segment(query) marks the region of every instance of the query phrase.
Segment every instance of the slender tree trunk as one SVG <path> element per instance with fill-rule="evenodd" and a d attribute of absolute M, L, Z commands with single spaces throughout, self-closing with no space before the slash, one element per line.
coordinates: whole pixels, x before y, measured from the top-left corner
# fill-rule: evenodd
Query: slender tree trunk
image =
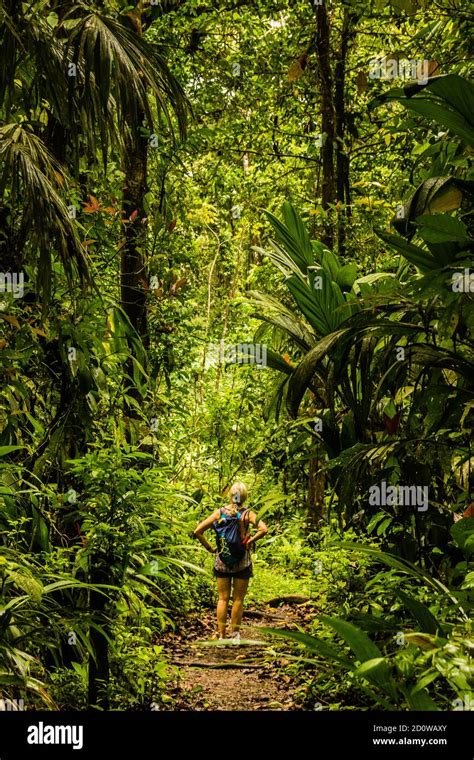
<path fill-rule="evenodd" d="M 317 438 L 312 436 L 312 446 L 316 448 L 316 453 L 309 461 L 308 490 L 307 503 L 308 501 L 308 517 L 307 524 L 308 532 L 314 532 L 318 530 L 324 514 L 325 478 L 325 474 L 322 468 L 323 450 Z"/>
<path fill-rule="evenodd" d="M 346 122 L 345 111 L 345 82 L 347 51 L 351 33 L 349 12 L 345 9 L 344 14 L 340 48 L 338 52 L 335 67 L 335 95 L 334 99 L 335 113 L 336 159 L 336 191 L 338 222 L 338 254 L 345 254 L 345 232 L 346 216 L 343 206 L 348 200 L 346 196 L 346 189 L 349 185 L 349 160 L 344 148 L 344 139 Z"/>
<path fill-rule="evenodd" d="M 134 126 L 144 124 L 145 114 L 141 108 L 137 115 L 131 113 L 126 121 L 125 150 L 123 169 L 125 176 L 122 202 L 123 218 L 125 222 L 125 240 L 121 252 L 121 305 L 146 347 L 148 342 L 146 302 L 147 276 L 147 217 L 144 206 L 144 199 L 148 189 L 147 180 L 148 137 L 141 128 Z M 142 20 L 142 0 L 135 0 L 134 10 L 126 14 L 136 34 L 141 36 L 144 30 Z"/>
<path fill-rule="evenodd" d="M 309 461 L 308 472 L 308 487 L 307 502 L 308 506 L 307 523 L 307 528 L 308 532 L 314 532 L 318 530 L 324 515 L 325 500 L 326 475 L 323 468 L 324 458 L 324 448 L 318 436 L 313 434 L 311 437 L 311 447 L 314 453 Z M 309 414 L 317 419 L 319 414 L 318 406 L 318 402 L 315 397 L 309 409 Z"/>
<path fill-rule="evenodd" d="M 330 48 L 330 27 L 327 9 L 324 5 L 317 5 L 316 10 L 316 51 L 318 62 L 318 71 L 321 100 L 321 130 L 322 134 L 321 161 L 322 167 L 321 202 L 323 209 L 328 209 L 336 200 L 336 190 L 334 156 L 335 130 L 335 113 L 333 93 L 333 81 L 331 69 Z M 308 531 L 312 532 L 318 529 L 324 511 L 325 475 L 321 467 L 323 454 L 322 448 L 318 444 L 317 439 L 313 436 L 312 443 L 316 448 L 315 454 L 309 461 L 308 486 Z M 322 240 L 328 248 L 332 248 L 334 244 L 334 233 L 330 217 L 324 227 Z"/>
<path fill-rule="evenodd" d="M 125 181 L 123 191 L 123 217 L 125 221 L 125 241 L 121 251 L 121 305 L 146 346 L 148 342 L 146 303 L 147 269 L 146 263 L 147 235 L 147 218 L 144 206 L 144 197 L 147 191 L 147 168 L 148 140 L 146 136 L 130 129 L 126 142 L 126 152 L 124 164 Z"/>
<path fill-rule="evenodd" d="M 321 152 L 322 170 L 321 201 L 323 209 L 328 209 L 330 205 L 335 203 L 336 194 L 335 181 L 334 152 L 335 130 L 335 117 L 330 52 L 330 28 L 328 12 L 325 4 L 316 6 L 316 21 L 317 27 L 316 48 L 321 99 L 321 121 L 322 143 Z M 328 247 L 332 248 L 334 241 L 334 236 L 331 221 L 327 221 L 323 234 L 322 240 Z"/>

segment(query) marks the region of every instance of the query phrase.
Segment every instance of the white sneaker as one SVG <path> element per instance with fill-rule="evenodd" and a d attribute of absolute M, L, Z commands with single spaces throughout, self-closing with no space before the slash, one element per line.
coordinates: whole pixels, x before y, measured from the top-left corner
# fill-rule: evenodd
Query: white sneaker
<path fill-rule="evenodd" d="M 238 631 L 232 632 L 231 639 L 234 644 L 240 644 L 240 632 Z"/>

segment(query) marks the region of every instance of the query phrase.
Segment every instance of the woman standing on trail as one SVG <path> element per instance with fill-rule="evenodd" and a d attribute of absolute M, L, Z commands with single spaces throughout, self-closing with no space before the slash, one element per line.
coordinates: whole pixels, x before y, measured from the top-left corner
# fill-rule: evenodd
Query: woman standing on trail
<path fill-rule="evenodd" d="M 247 497 L 247 488 L 242 482 L 235 482 L 229 490 L 229 504 L 215 511 L 198 525 L 194 531 L 194 535 L 209 552 L 216 554 L 214 566 L 214 574 L 217 579 L 218 600 L 217 609 L 218 637 L 222 640 L 226 635 L 227 613 L 232 581 L 233 602 L 231 614 L 232 639 L 240 641 L 240 628 L 243 612 L 243 601 L 248 588 L 249 578 L 253 575 L 251 551 L 255 542 L 269 531 L 262 520 L 257 521 L 255 513 L 249 509 L 244 509 L 243 505 Z M 203 535 L 211 526 L 216 531 L 217 547 L 213 548 Z M 250 523 L 257 527 L 257 533 L 250 537 Z"/>

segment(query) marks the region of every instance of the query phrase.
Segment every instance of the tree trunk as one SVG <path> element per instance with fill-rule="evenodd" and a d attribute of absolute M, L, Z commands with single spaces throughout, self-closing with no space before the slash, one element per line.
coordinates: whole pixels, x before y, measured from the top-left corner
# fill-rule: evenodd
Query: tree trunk
<path fill-rule="evenodd" d="M 308 532 L 313 532 L 318 530 L 324 514 L 325 478 L 325 474 L 322 468 L 323 450 L 317 438 L 312 436 L 312 446 L 317 448 L 315 454 L 309 461 L 308 492 L 307 501 L 308 499 Z"/>
<path fill-rule="evenodd" d="M 146 261 L 147 235 L 147 218 L 144 206 L 144 197 L 147 191 L 147 167 L 148 137 L 130 128 L 127 137 L 124 164 L 125 179 L 123 191 L 123 218 L 125 222 L 125 241 L 121 251 L 121 305 L 146 347 L 148 343 L 146 303 L 147 272 Z"/>
<path fill-rule="evenodd" d="M 316 9 L 317 34 L 316 39 L 316 50 L 318 61 L 318 68 L 321 99 L 321 121 L 322 143 L 321 151 L 322 171 L 321 200 L 323 209 L 329 209 L 330 205 L 335 203 L 336 194 L 335 189 L 334 151 L 335 129 L 335 121 L 332 78 L 330 55 L 330 30 L 328 13 L 325 5 L 318 5 Z M 334 235 L 330 218 L 325 224 L 322 241 L 331 249 L 334 242 Z"/>
<path fill-rule="evenodd" d="M 345 120 L 345 83 L 346 63 L 348 44 L 351 35 L 350 24 L 350 15 L 346 9 L 344 14 L 340 48 L 338 52 L 335 67 L 335 96 L 334 100 L 335 112 L 336 158 L 336 188 L 338 229 L 338 254 L 345 254 L 345 233 L 346 215 L 343 205 L 350 202 L 346 195 L 346 190 L 349 186 L 349 159 L 344 149 Z"/>

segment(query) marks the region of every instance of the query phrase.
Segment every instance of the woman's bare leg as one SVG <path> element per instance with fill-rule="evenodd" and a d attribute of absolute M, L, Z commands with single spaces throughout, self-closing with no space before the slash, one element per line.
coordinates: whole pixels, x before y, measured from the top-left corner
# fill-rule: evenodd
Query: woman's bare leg
<path fill-rule="evenodd" d="M 226 634 L 227 612 L 231 588 L 231 577 L 217 577 L 218 602 L 217 607 L 217 621 L 219 634 L 224 638 Z"/>
<path fill-rule="evenodd" d="M 231 616 L 231 622 L 232 632 L 239 631 L 240 629 L 243 612 L 243 604 L 249 583 L 249 579 L 245 579 L 233 578 L 233 602 Z"/>

